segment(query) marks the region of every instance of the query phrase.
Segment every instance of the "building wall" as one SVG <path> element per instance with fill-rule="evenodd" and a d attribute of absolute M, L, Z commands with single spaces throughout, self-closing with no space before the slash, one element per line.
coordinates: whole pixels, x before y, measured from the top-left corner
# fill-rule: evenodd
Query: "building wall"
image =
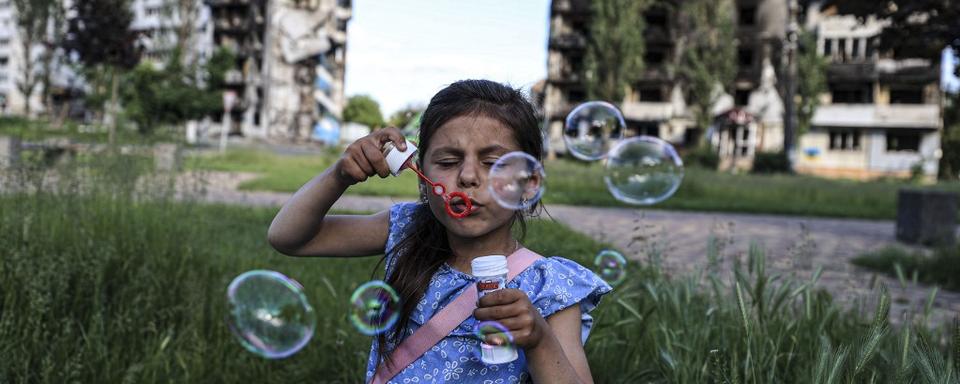
<path fill-rule="evenodd" d="M 16 10 L 11 0 L 0 0 L 0 115 L 12 114 L 21 115 L 25 113 L 27 99 L 18 88 L 18 82 L 23 80 L 25 62 L 24 49 L 16 23 Z M 30 100 L 31 115 L 42 111 L 42 85 L 38 83 L 34 88 Z M 35 67 L 39 67 L 38 60 L 43 51 L 43 47 L 37 44 L 32 47 L 31 60 Z M 35 68 L 35 73 L 39 73 L 39 68 Z"/>

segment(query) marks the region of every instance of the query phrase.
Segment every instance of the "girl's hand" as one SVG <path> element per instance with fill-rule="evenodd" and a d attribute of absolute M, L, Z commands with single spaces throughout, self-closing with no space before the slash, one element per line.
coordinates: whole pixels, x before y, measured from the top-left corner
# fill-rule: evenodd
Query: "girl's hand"
<path fill-rule="evenodd" d="M 535 348 L 540 342 L 548 328 L 547 323 L 532 304 L 526 294 L 516 289 L 502 289 L 497 291 L 487 294 L 479 300 L 478 307 L 474 312 L 475 318 L 480 321 L 496 321 L 509 330 L 513 337 L 514 344 L 527 350 Z M 497 342 L 488 340 L 492 344 Z"/>
<path fill-rule="evenodd" d="M 382 178 L 389 176 L 391 172 L 382 150 L 384 144 L 391 141 L 401 151 L 406 150 L 405 140 L 399 129 L 392 127 L 377 130 L 351 144 L 345 149 L 344 153 L 334 166 L 337 178 L 347 186 L 362 182 L 371 176 L 378 175 Z"/>

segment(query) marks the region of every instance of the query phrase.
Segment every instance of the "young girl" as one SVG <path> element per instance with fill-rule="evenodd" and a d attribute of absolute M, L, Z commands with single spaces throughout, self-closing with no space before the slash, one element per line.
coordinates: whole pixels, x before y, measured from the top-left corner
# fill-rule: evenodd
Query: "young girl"
<path fill-rule="evenodd" d="M 430 180 L 445 185 L 447 192 L 466 192 L 474 206 L 466 218 L 454 218 L 446 212 L 443 199 L 428 192 L 422 180 L 418 203 L 401 203 L 374 215 L 327 215 L 328 210 L 350 185 L 365 181 L 370 176 L 386 177 L 391 173 L 381 149 L 389 141 L 402 151 L 407 148 L 403 136 L 394 128 L 378 130 L 350 145 L 335 164 L 303 186 L 280 210 L 269 229 L 269 242 L 279 251 L 292 256 L 367 256 L 385 253 L 386 280 L 401 296 L 400 318 L 394 327 L 374 340 L 366 371 L 368 382 L 393 349 L 477 280 L 471 275 L 471 260 L 484 255 L 510 255 L 523 246 L 511 231 L 518 224 L 522 235 L 525 231 L 524 216 L 535 212 L 539 204 L 525 211 L 505 210 L 488 193 L 488 171 L 499 157 L 513 151 L 523 151 L 542 161 L 543 139 L 533 107 L 518 90 L 485 80 L 465 80 L 452 84 L 435 95 L 421 117 L 417 166 Z M 513 383 L 530 380 L 541 383 L 592 383 L 591 375 L 583 347 L 592 325 L 591 311 L 611 288 L 593 273 L 576 263 L 560 257 L 541 258 L 508 283 L 507 288 L 483 296 L 472 315 L 419 358 L 390 380 L 395 383 L 460 381 L 465 382 Z M 511 363 L 488 365 L 480 361 L 480 340 L 472 330 L 479 321 L 495 320 L 508 329 L 521 356 Z"/>

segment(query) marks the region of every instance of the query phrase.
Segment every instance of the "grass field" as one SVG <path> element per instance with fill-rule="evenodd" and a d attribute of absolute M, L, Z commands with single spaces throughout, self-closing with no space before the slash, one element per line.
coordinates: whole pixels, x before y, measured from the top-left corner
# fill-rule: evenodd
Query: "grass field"
<path fill-rule="evenodd" d="M 906 187 L 915 188 L 920 187 L 906 182 L 889 181 L 859 182 L 843 180 L 832 180 L 796 175 L 761 175 L 720 173 L 690 166 L 685 171 L 683 182 L 674 196 L 664 202 L 649 208 L 706 211 L 715 211 L 877 219 L 891 219 L 895 217 L 897 190 Z M 331 150 L 321 151 L 316 155 L 283 156 L 260 150 L 242 149 L 231 151 L 222 156 L 216 154 L 194 157 L 188 162 L 190 168 L 226 171 L 258 172 L 260 177 L 240 185 L 240 189 L 294 192 L 308 180 L 331 165 L 337 158 L 338 152 Z M 546 162 L 547 181 L 544 199 L 545 203 L 602 206 L 628 206 L 612 198 L 603 180 L 603 169 L 601 163 L 585 163 L 566 160 Z M 376 177 L 350 188 L 347 193 L 366 195 L 417 196 L 416 176 L 408 171 L 399 177 L 382 179 Z M 960 185 L 953 183 L 936 187 L 960 191 Z"/>
<path fill-rule="evenodd" d="M 222 383 L 361 382 L 370 340 L 352 329 L 347 319 L 348 297 L 354 288 L 375 276 L 375 259 L 297 259 L 276 254 L 265 241 L 265 232 L 275 210 L 173 201 L 167 179 L 142 177 L 147 167 L 125 159 L 95 158 L 81 168 L 58 169 L 52 179 L 49 171 L 9 172 L 3 182 L 20 187 L 21 192 L 0 194 L 0 355 L 0 383 Z M 824 292 L 816 290 L 815 280 L 790 282 L 764 273 L 762 253 L 754 248 L 747 263 L 732 282 L 703 277 L 665 277 L 654 264 L 635 262 L 628 267 L 629 278 L 604 300 L 594 313 L 596 324 L 586 348 L 596 383 L 676 382 L 702 383 L 841 382 L 846 383 L 953 382 L 960 366 L 960 325 L 943 329 L 912 327 L 890 330 L 887 321 L 888 296 L 879 295 L 876 313 L 842 309 Z M 317 333 L 309 345 L 291 358 L 275 361 L 261 359 L 245 351 L 231 336 L 224 322 L 226 285 L 239 273 L 256 268 L 276 269 L 302 282 L 318 316 Z M 551 221 L 532 223 L 526 245 L 546 255 L 562 255 L 589 266 L 592 256 L 604 246 Z M 726 266 L 710 265 L 704 271 Z"/>

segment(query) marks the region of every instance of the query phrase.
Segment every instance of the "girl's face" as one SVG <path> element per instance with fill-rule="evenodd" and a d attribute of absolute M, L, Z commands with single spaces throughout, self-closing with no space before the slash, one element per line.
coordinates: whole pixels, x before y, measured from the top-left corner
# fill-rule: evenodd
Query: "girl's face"
<path fill-rule="evenodd" d="M 510 224 L 514 211 L 501 207 L 490 195 L 488 188 L 488 178 L 490 169 L 500 157 L 510 152 L 521 150 L 515 140 L 512 130 L 493 118 L 478 116 L 460 116 L 450 120 L 439 128 L 431 138 L 429 146 L 422 161 L 424 173 L 433 181 L 444 185 L 448 194 L 459 190 L 472 198 L 474 212 L 462 219 L 453 218 L 446 213 L 443 198 L 427 193 L 429 205 L 434 215 L 452 234 L 462 237 L 470 238 L 482 236 Z"/>

